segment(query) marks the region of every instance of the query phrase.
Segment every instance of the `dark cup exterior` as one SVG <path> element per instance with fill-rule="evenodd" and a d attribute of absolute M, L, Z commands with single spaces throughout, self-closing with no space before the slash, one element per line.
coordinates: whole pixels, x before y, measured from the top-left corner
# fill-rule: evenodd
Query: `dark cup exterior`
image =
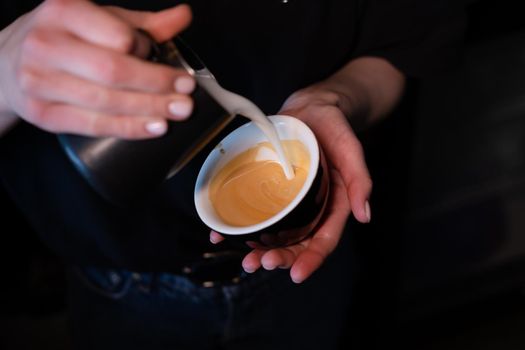
<path fill-rule="evenodd" d="M 319 149 L 319 162 L 316 175 L 308 191 L 302 201 L 289 213 L 280 220 L 270 226 L 255 232 L 243 234 L 227 234 L 220 232 L 225 238 L 239 244 L 253 248 L 274 248 L 288 246 L 300 242 L 314 233 L 316 227 L 324 213 L 328 199 L 330 190 L 330 177 L 326 160 L 324 155 L 321 149 Z"/>

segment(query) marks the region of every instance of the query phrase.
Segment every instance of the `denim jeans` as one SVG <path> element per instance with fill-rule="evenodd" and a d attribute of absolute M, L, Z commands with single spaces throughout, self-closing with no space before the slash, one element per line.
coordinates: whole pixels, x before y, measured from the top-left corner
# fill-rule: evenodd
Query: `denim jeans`
<path fill-rule="evenodd" d="M 93 268 L 72 268 L 69 275 L 70 283 L 70 308 L 73 343 L 77 349 L 145 349 L 149 350 L 166 349 L 247 349 L 252 350 L 267 349 L 338 349 L 341 336 L 345 330 L 350 294 L 350 273 L 349 260 L 341 246 L 310 279 L 298 285 L 291 282 L 288 270 L 261 271 L 243 277 L 238 284 L 207 288 L 196 284 L 182 276 L 165 273 L 137 273 L 121 270 L 104 270 Z"/>

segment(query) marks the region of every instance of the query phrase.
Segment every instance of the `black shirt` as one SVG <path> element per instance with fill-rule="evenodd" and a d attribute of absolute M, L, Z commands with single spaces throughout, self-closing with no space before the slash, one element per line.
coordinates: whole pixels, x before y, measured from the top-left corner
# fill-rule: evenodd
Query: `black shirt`
<path fill-rule="evenodd" d="M 463 18 L 460 8 L 443 1 L 399 0 L 290 0 L 286 3 L 279 0 L 200 0 L 190 2 L 194 15 L 192 25 L 182 35 L 201 57 L 223 86 L 251 99 L 269 114 L 276 113 L 286 98 L 295 91 L 327 77 L 351 59 L 363 55 L 374 55 L 386 58 L 409 76 L 419 76 L 436 71 L 451 62 L 462 34 Z M 0 173 L 3 183 L 29 221 L 45 242 L 68 261 L 76 264 L 121 267 L 136 270 L 169 270 L 207 250 L 225 249 L 227 243 L 214 248 L 208 241 L 208 230 L 197 217 L 193 202 L 193 190 L 198 170 L 208 150 L 204 151 L 180 173 L 135 207 L 126 209 L 115 207 L 98 196 L 80 176 L 66 158 L 55 136 L 22 122 L 0 141 Z M 155 10 L 169 7 L 179 2 L 166 0 L 124 1 L 98 1 L 138 9 Z M 12 15 L 5 23 L 19 15 L 10 6 L 2 13 Z"/>

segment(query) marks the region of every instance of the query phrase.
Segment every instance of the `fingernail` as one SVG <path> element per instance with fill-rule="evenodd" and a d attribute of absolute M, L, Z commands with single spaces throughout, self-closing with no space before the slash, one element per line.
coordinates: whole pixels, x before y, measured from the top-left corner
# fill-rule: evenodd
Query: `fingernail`
<path fill-rule="evenodd" d="M 218 243 L 218 242 L 215 237 L 216 236 L 210 235 L 209 239 L 211 243 L 215 244 Z"/>
<path fill-rule="evenodd" d="M 248 273 L 252 273 L 256 270 L 254 269 L 249 267 L 245 267 L 243 266 L 244 271 Z"/>
<path fill-rule="evenodd" d="M 167 130 L 167 125 L 165 121 L 153 121 L 155 122 L 150 122 L 145 125 L 145 129 L 151 134 L 156 135 L 160 135 L 164 134 Z"/>
<path fill-rule="evenodd" d="M 294 283 L 299 284 L 303 282 L 305 280 L 302 278 L 300 278 L 296 276 L 292 275 L 291 274 L 291 278 Z"/>
<path fill-rule="evenodd" d="M 195 88 L 196 84 L 194 79 L 190 77 L 184 76 L 180 77 L 179 77 L 175 80 L 175 84 L 174 84 L 176 92 L 184 94 L 188 94 L 192 92 Z"/>
<path fill-rule="evenodd" d="M 275 269 L 277 267 L 274 265 L 263 265 L 264 269 L 268 271 L 271 271 Z"/>
<path fill-rule="evenodd" d="M 186 101 L 174 101 L 169 104 L 169 110 L 172 115 L 177 116 L 175 117 L 185 118 L 189 117 L 192 111 L 192 104 Z"/>
<path fill-rule="evenodd" d="M 370 205 L 368 199 L 365 203 L 365 213 L 367 220 L 367 222 L 370 222 L 371 220 L 371 210 Z"/>

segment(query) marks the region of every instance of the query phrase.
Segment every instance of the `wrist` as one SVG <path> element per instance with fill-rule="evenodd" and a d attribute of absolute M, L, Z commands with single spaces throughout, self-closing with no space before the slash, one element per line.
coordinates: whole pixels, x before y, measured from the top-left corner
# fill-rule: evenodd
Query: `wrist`
<path fill-rule="evenodd" d="M 331 93 L 336 104 L 335 104 L 349 120 L 353 120 L 357 118 L 366 118 L 370 110 L 370 100 L 367 95 L 365 90 L 361 88 L 359 84 L 350 79 L 342 80 L 336 76 L 332 76 L 319 84 L 318 88 L 326 93 Z"/>
<path fill-rule="evenodd" d="M 401 98 L 405 85 L 405 77 L 401 72 L 385 59 L 374 57 L 360 57 L 351 61 L 337 72 L 319 84 L 320 88 L 331 91 L 337 94 L 338 106 L 351 123 L 353 127 L 358 129 L 365 128 L 389 115 Z"/>
<path fill-rule="evenodd" d="M 358 86 L 349 81 L 341 82 L 334 78 L 330 78 L 319 83 L 312 85 L 293 94 L 286 105 L 287 108 L 293 108 L 297 106 L 313 105 L 335 107 L 345 116 L 354 129 L 358 130 L 366 127 L 366 122 L 369 115 L 369 103 L 366 94 L 359 89 Z"/>

